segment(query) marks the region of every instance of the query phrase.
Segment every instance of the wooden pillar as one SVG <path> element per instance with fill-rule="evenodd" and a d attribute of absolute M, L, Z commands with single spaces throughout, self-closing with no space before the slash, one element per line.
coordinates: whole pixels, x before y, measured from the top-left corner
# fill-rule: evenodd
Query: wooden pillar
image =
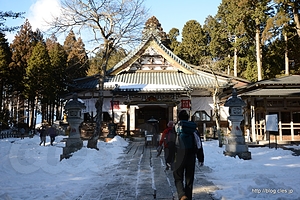
<path fill-rule="evenodd" d="M 127 107 L 127 132 L 126 130 L 127 134 L 128 138 L 130 135 L 130 104 L 128 104 Z"/>
<path fill-rule="evenodd" d="M 282 119 L 281 112 L 279 112 L 278 120 L 279 118 L 278 122 L 278 126 L 280 127 L 278 127 L 279 135 L 279 140 L 282 141 L 283 140 L 282 133 Z"/>
<path fill-rule="evenodd" d="M 252 113 L 250 113 L 251 119 L 251 127 L 252 141 L 255 142 L 256 142 L 257 138 L 256 140 L 256 134 L 255 115 L 256 115 L 255 110 L 254 98 L 251 98 L 250 112 Z"/>

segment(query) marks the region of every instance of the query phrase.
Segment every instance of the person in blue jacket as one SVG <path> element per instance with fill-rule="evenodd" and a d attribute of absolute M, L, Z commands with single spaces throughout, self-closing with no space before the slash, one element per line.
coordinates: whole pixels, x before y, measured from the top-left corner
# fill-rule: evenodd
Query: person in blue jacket
<path fill-rule="evenodd" d="M 204 161 L 204 156 L 203 151 L 202 144 L 198 144 L 200 137 L 199 133 L 196 128 L 197 128 L 197 124 L 189 120 L 189 115 L 186 110 L 182 110 L 178 115 L 178 122 L 175 126 L 177 136 L 176 143 L 176 150 L 174 166 L 173 175 L 179 199 L 182 200 L 192 200 L 192 194 L 194 178 L 196 157 L 197 157 L 200 166 L 202 166 Z M 200 149 L 199 145 L 202 147 Z"/>

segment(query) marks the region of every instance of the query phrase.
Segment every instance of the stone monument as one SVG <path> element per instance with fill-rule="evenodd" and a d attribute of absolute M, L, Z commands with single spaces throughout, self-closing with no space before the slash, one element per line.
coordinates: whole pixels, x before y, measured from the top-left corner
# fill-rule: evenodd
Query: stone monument
<path fill-rule="evenodd" d="M 243 119 L 244 119 L 243 114 L 243 107 L 246 105 L 244 101 L 239 97 L 237 97 L 237 93 L 235 89 L 233 89 L 232 96 L 227 99 L 224 105 L 224 106 L 229 107 L 229 115 L 231 115 L 227 118 L 231 121 L 232 126 L 231 131 L 229 136 L 227 136 L 227 143 L 225 147 L 224 155 L 232 156 L 233 157 L 237 156 L 242 159 L 247 160 L 251 159 L 251 154 L 248 150 L 248 146 L 246 145 L 242 130 L 241 131 L 240 124 Z"/>
<path fill-rule="evenodd" d="M 74 94 L 72 99 L 67 102 L 65 106 L 66 113 L 68 114 L 68 121 L 70 128 L 70 132 L 68 138 L 65 138 L 66 144 L 66 145 L 63 149 L 63 153 L 61 156 L 60 160 L 71 157 L 71 154 L 76 151 L 82 148 L 83 144 L 83 141 L 81 140 L 79 127 L 83 119 L 82 109 L 85 109 L 86 107 L 83 102 L 78 101 L 78 97 L 77 94 Z"/>

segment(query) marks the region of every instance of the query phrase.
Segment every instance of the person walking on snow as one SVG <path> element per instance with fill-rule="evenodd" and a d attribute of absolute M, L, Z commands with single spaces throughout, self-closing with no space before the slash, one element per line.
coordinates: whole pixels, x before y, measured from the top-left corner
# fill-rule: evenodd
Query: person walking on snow
<path fill-rule="evenodd" d="M 200 166 L 202 166 L 204 161 L 204 157 L 203 150 L 199 133 L 196 129 L 197 125 L 193 122 L 189 121 L 189 114 L 183 109 L 178 116 L 179 121 L 175 126 L 175 130 L 177 135 L 176 142 L 176 150 L 174 166 L 173 175 L 179 199 L 182 200 L 192 200 L 192 194 L 194 178 L 196 157 L 197 157 Z"/>
<path fill-rule="evenodd" d="M 173 121 L 169 121 L 167 125 L 167 128 L 163 131 L 162 136 L 159 142 L 159 146 L 162 146 L 164 143 L 164 154 L 166 166 L 166 170 L 169 170 L 170 166 L 172 170 L 172 167 L 174 159 L 175 151 L 175 138 L 174 123 Z"/>
<path fill-rule="evenodd" d="M 47 134 L 44 126 L 43 125 L 40 131 L 40 144 L 38 145 L 42 145 L 42 143 L 45 147 L 46 140 L 46 136 Z"/>
<path fill-rule="evenodd" d="M 54 127 L 52 126 L 48 129 L 48 133 L 50 137 L 50 143 L 53 147 L 53 142 L 55 141 L 56 133 L 56 131 Z"/>

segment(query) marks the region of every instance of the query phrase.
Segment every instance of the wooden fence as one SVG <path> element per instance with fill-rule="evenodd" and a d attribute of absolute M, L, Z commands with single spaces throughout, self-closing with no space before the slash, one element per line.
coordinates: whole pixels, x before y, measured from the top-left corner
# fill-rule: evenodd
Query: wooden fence
<path fill-rule="evenodd" d="M 10 130 L 2 130 L 0 134 L 0 139 L 9 138 L 16 138 L 20 137 L 20 135 L 18 131 L 16 130 L 12 130 L 8 129 Z"/>

